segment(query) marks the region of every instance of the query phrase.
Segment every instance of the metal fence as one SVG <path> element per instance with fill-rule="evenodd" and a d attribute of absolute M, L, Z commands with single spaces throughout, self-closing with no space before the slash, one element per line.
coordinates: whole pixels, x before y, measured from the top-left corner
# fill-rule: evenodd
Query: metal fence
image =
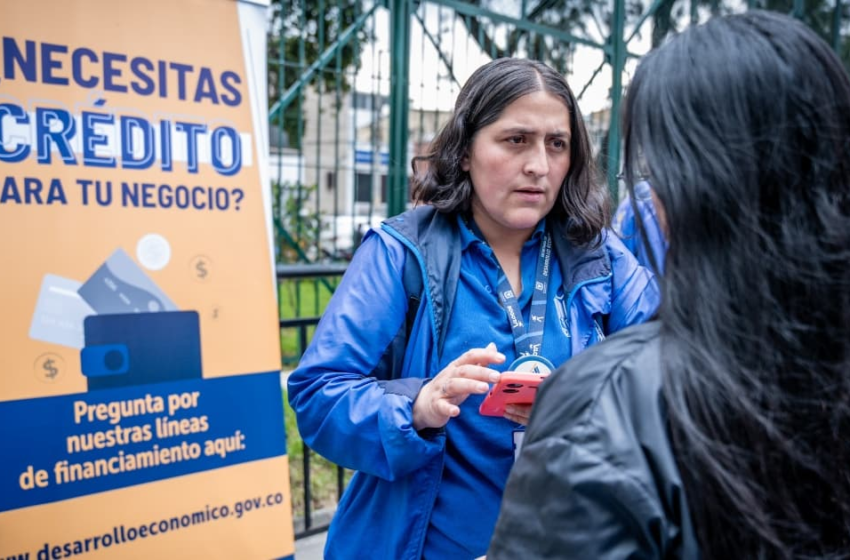
<path fill-rule="evenodd" d="M 312 450 L 301 442 L 297 434 L 292 433 L 292 420 L 287 423 L 291 475 L 296 539 L 327 531 L 331 512 L 341 497 L 346 483 L 346 471 L 342 468 L 317 458 Z M 295 290 L 316 293 L 333 289 L 346 270 L 346 264 L 297 264 L 291 265 L 277 264 L 276 273 L 279 288 L 291 287 Z M 312 333 L 320 319 L 320 312 L 313 315 L 293 318 L 281 318 L 279 322 L 282 343 L 291 343 L 288 349 L 291 364 L 296 363 L 291 358 L 302 355 L 307 346 Z M 314 489 L 313 475 L 317 459 L 326 474 L 331 472 L 332 484 L 325 483 L 321 491 L 317 493 Z M 314 503 L 319 504 L 325 515 L 316 515 Z M 330 506 L 321 507 L 328 499 L 332 499 Z"/>
<path fill-rule="evenodd" d="M 270 26 L 269 78 L 273 189 L 280 206 L 275 211 L 279 262 L 339 261 L 349 259 L 366 229 L 404 210 L 409 203 L 410 158 L 425 152 L 431 139 L 447 120 L 456 94 L 473 70 L 492 58 L 510 56 L 540 59 L 563 73 L 576 92 L 594 141 L 594 149 L 615 200 L 619 193 L 616 177 L 620 158 L 619 118 L 620 100 L 639 58 L 670 34 L 719 14 L 762 8 L 786 12 L 803 19 L 848 60 L 848 7 L 839 0 L 600 0 L 278 0 Z"/>

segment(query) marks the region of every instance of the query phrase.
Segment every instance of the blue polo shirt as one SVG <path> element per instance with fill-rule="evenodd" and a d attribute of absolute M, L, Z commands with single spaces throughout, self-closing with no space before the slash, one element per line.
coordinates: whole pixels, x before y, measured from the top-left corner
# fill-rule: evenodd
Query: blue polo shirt
<path fill-rule="evenodd" d="M 483 416 L 477 412 L 484 395 L 472 395 L 460 406 L 461 414 L 449 421 L 446 427 L 447 440 L 443 475 L 431 518 L 423 553 L 425 559 L 472 558 L 485 554 L 497 519 L 501 498 L 514 457 L 513 448 L 513 432 L 522 426 L 506 419 Z M 497 298 L 497 285 L 500 269 L 492 249 L 467 226 L 462 218 L 458 218 L 462 240 L 461 268 L 455 303 L 448 326 L 441 368 L 471 348 L 484 347 L 492 341 L 506 357 L 505 363 L 491 367 L 504 372 L 517 357 L 513 334 L 505 311 Z M 560 266 L 551 266 L 541 355 L 546 357 L 557 367 L 570 357 L 571 350 L 564 322 L 562 275 Z M 530 239 L 524 245 L 521 257 L 522 292 L 518 298 L 525 322 L 528 324 L 540 245 L 545 231 L 545 220 L 540 222 Z"/>

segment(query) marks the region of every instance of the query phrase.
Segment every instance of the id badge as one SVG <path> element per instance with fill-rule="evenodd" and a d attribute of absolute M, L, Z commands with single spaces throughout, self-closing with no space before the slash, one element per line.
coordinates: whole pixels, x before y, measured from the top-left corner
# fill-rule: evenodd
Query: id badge
<path fill-rule="evenodd" d="M 525 428 L 513 430 L 512 434 L 513 444 L 514 458 L 515 462 L 518 459 L 521 449 L 525 434 Z"/>
<path fill-rule="evenodd" d="M 542 356 L 536 355 L 528 355 L 516 359 L 510 366 L 507 371 L 510 371 L 526 373 L 547 374 L 551 373 L 555 368 L 551 361 Z"/>

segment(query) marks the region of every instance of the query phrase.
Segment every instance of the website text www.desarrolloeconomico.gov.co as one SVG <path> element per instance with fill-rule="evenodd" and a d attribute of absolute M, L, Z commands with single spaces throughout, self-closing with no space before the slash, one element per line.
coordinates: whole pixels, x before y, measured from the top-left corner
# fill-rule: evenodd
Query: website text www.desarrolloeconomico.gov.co
<path fill-rule="evenodd" d="M 282 492 L 274 492 L 262 497 L 256 497 L 238 501 L 231 505 L 206 506 L 201 510 L 128 527 L 123 524 L 112 527 L 111 531 L 55 545 L 46 542 L 36 553 L 35 560 L 57 560 L 133 542 L 139 539 L 151 538 L 162 534 L 229 517 L 240 518 L 250 511 L 284 504 L 284 496 Z M 33 556 L 27 553 L 8 555 L 0 554 L 0 558 L 11 558 L 19 560 L 29 560 Z"/>

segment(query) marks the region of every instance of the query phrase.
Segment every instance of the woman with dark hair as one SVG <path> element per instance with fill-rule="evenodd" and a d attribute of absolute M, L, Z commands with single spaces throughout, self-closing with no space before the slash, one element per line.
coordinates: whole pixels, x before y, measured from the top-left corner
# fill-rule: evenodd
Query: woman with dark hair
<path fill-rule="evenodd" d="M 483 129 L 496 122 L 513 102 L 532 93 L 551 103 L 551 107 L 534 107 L 533 111 L 553 109 L 560 120 L 550 119 L 559 126 L 553 129 L 559 135 L 545 140 L 556 143 L 563 148 L 556 158 L 566 164 L 566 177 L 553 193 L 554 206 L 549 205 L 552 218 L 566 223 L 565 234 L 571 242 L 580 245 L 599 244 L 601 231 L 610 219 L 610 205 L 606 188 L 597 180 L 589 138 L 577 102 L 563 77 L 548 66 L 538 61 L 506 58 L 496 60 L 478 69 L 459 93 L 451 119 L 432 143 L 430 155 L 414 159 L 414 198 L 431 205 L 443 213 L 469 212 L 476 201 L 481 201 L 482 197 L 476 195 L 470 174 L 469 156 L 474 137 Z M 508 128 L 506 144 L 525 144 L 521 129 Z M 428 162 L 424 172 L 417 173 L 417 161 Z M 510 148 L 501 154 L 501 158 L 514 159 Z M 535 117 L 542 119 L 548 115 L 539 112 Z M 521 133 L 512 137 L 511 132 Z"/>
<path fill-rule="evenodd" d="M 624 331 L 564 365 L 543 383 L 533 412 L 523 450 L 508 483 L 488 558 L 850 558 L 850 233 L 850 79 L 832 49 L 801 23 L 782 15 L 756 11 L 720 18 L 689 29 L 643 59 L 629 88 L 624 117 L 625 167 L 628 180 L 648 174 L 665 214 L 669 241 L 659 320 Z"/>
<path fill-rule="evenodd" d="M 432 144 L 431 154 L 414 162 L 415 177 L 414 194 L 423 205 L 385 222 L 380 230 L 368 232 L 333 297 L 298 368 L 289 377 L 289 396 L 305 443 L 337 464 L 356 470 L 332 523 L 325 552 L 329 558 L 470 558 L 483 554 L 491 537 L 503 488 L 531 406 L 510 407 L 504 417 L 483 416 L 477 411 L 490 384 L 499 379 L 499 369 L 546 372 L 612 332 L 647 319 L 657 308 L 658 294 L 653 278 L 604 227 L 609 210 L 604 187 L 595 182 L 588 138 L 575 100 L 563 77 L 539 62 L 500 58 L 476 70 L 460 92 L 452 118 Z"/>

